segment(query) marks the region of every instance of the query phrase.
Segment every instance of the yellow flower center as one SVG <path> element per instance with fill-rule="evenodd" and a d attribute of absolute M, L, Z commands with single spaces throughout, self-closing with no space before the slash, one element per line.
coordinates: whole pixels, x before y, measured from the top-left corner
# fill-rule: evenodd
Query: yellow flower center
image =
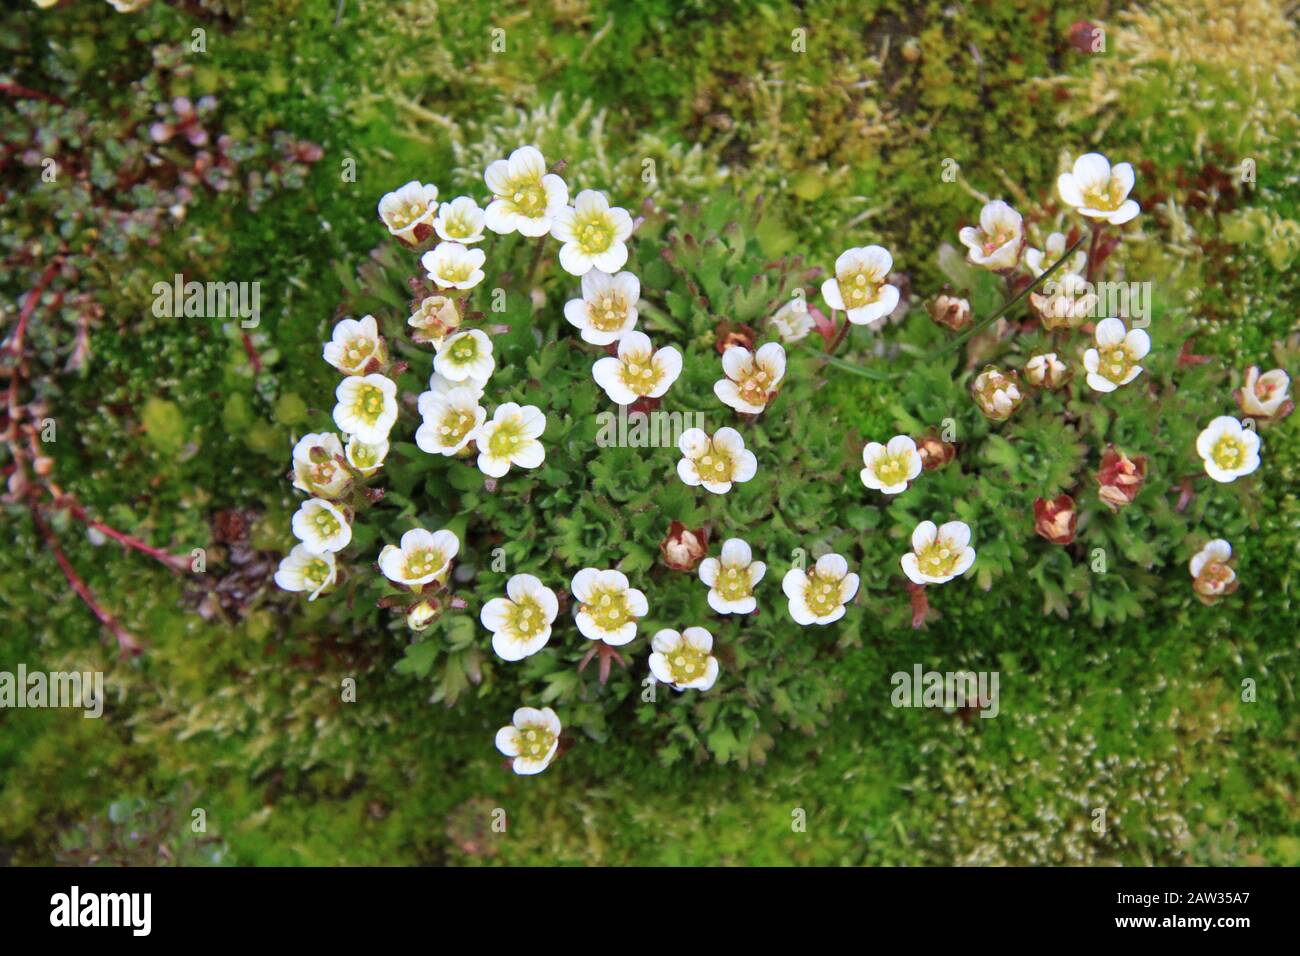
<path fill-rule="evenodd" d="M 840 581 L 820 576 L 815 568 L 808 575 L 804 594 L 805 602 L 814 615 L 821 618 L 830 614 L 842 605 Z"/>
<path fill-rule="evenodd" d="M 530 725 L 519 728 L 518 736 L 519 756 L 532 760 L 541 760 L 545 758 L 556 739 L 556 735 L 547 727 L 543 725 Z"/>
<path fill-rule="evenodd" d="M 707 673 L 708 654 L 683 640 L 679 646 L 665 655 L 666 660 L 674 683 L 683 684 L 698 680 Z"/>
<path fill-rule="evenodd" d="M 1239 468 L 1245 459 L 1246 452 L 1244 444 L 1240 439 L 1230 435 L 1223 435 L 1215 444 L 1212 449 L 1211 456 L 1215 463 L 1222 469 L 1231 471 Z"/>
<path fill-rule="evenodd" d="M 352 448 L 351 459 L 354 466 L 360 470 L 367 470 L 376 466 L 378 457 L 376 451 L 370 446 L 359 443 L 355 443 Z"/>
<path fill-rule="evenodd" d="M 365 420 L 370 423 L 377 422 L 384 410 L 384 392 L 376 385 L 364 384 L 357 391 L 353 409 Z"/>
<path fill-rule="evenodd" d="M 887 486 L 896 485 L 907 480 L 912 452 L 906 450 L 896 456 L 883 455 L 875 466 L 876 477 Z"/>
<path fill-rule="evenodd" d="M 723 568 L 715 587 L 726 601 L 737 601 L 751 596 L 752 588 L 748 569 L 733 566 Z"/>
<path fill-rule="evenodd" d="M 460 443 L 472 427 L 475 421 L 475 415 L 464 409 L 453 409 L 448 410 L 442 418 L 439 429 L 440 437 L 445 445 L 455 445 Z"/>
<path fill-rule="evenodd" d="M 329 566 L 323 559 L 314 559 L 304 565 L 301 572 L 304 583 L 313 590 L 319 587 L 327 581 L 329 576 Z"/>
<path fill-rule="evenodd" d="M 878 298 L 881 279 L 874 271 L 868 269 L 837 276 L 842 297 L 848 310 L 853 310 L 868 305 Z"/>
<path fill-rule="evenodd" d="M 374 352 L 374 343 L 362 336 L 357 336 L 349 341 L 345 347 L 344 356 L 351 367 L 358 367 Z"/>
<path fill-rule="evenodd" d="M 1118 384 L 1122 384 L 1134 364 L 1132 359 L 1124 344 L 1120 343 L 1109 348 L 1099 349 L 1099 362 L 1098 371 L 1104 377 Z"/>
<path fill-rule="evenodd" d="M 421 578 L 439 572 L 446 562 L 445 555 L 433 548 L 415 549 L 407 555 L 405 569 L 406 576 L 411 579 Z"/>
<path fill-rule="evenodd" d="M 765 406 L 769 399 L 769 391 L 773 383 L 774 377 L 764 368 L 751 364 L 750 368 L 741 371 L 739 377 L 736 381 L 741 398 L 748 404 L 755 406 Z"/>
<path fill-rule="evenodd" d="M 522 432 L 522 425 L 516 422 L 505 422 L 494 429 L 487 443 L 489 453 L 495 458 L 510 458 L 525 443 L 526 439 Z"/>
<path fill-rule="evenodd" d="M 311 520 L 318 534 L 323 537 L 332 537 L 340 531 L 340 522 L 331 511 L 322 507 L 314 510 Z"/>
<path fill-rule="evenodd" d="M 660 373 L 654 366 L 651 355 L 647 354 L 633 355 L 626 356 L 622 361 L 622 380 L 625 386 L 636 395 L 641 396 L 647 395 L 654 390 L 660 379 Z"/>
<path fill-rule="evenodd" d="M 615 631 L 633 619 L 627 604 L 625 591 L 596 591 L 581 608 L 591 616 L 602 630 Z"/>
<path fill-rule="evenodd" d="M 606 215 L 598 213 L 587 219 L 576 222 L 574 232 L 577 243 L 584 253 L 594 255 L 608 250 L 613 243 L 615 234 L 613 224 Z"/>
<path fill-rule="evenodd" d="M 962 550 L 953 547 L 947 542 L 937 538 L 932 544 L 915 553 L 920 571 L 927 576 L 942 577 L 952 574 L 962 554 Z"/>
<path fill-rule="evenodd" d="M 531 597 L 526 597 L 519 602 L 515 603 L 509 619 L 510 629 L 522 639 L 528 640 L 540 633 L 547 625 L 546 617 L 539 603 Z"/>
<path fill-rule="evenodd" d="M 627 315 L 628 305 L 623 296 L 615 291 L 607 291 L 587 304 L 588 317 L 593 327 L 602 332 L 615 332 L 624 324 Z"/>
<path fill-rule="evenodd" d="M 1104 211 L 1115 211 L 1123 202 L 1125 197 L 1120 181 L 1112 177 L 1103 185 L 1098 185 L 1082 190 L 1085 207 Z"/>
<path fill-rule="evenodd" d="M 546 193 L 540 179 L 522 179 L 509 182 L 507 194 L 499 197 L 508 201 L 514 206 L 516 212 L 528 218 L 537 218 L 545 212 L 547 204 Z"/>
<path fill-rule="evenodd" d="M 392 225 L 399 230 L 405 228 L 427 213 L 427 205 L 420 201 L 398 202 L 389 214 Z"/>
<path fill-rule="evenodd" d="M 734 463 L 731 457 L 718 449 L 710 438 L 708 447 L 702 456 L 694 460 L 696 469 L 701 479 L 708 482 L 719 483 L 729 482 L 733 473 Z"/>
<path fill-rule="evenodd" d="M 466 258 L 458 261 L 445 261 L 440 265 L 439 274 L 444 281 L 454 284 L 468 281 L 474 270 L 474 264 Z"/>

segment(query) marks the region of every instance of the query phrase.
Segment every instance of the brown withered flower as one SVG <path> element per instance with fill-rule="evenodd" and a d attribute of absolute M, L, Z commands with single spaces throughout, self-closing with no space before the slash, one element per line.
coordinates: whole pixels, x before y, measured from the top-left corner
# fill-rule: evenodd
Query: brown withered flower
<path fill-rule="evenodd" d="M 1099 485 L 1099 497 L 1112 511 L 1129 505 L 1137 496 L 1145 480 L 1147 473 L 1147 460 L 1145 456 L 1130 457 L 1109 445 L 1103 456 L 1097 478 Z"/>
<path fill-rule="evenodd" d="M 1033 506 L 1036 533 L 1050 542 L 1060 545 L 1068 545 L 1074 540 L 1077 527 L 1078 513 L 1074 500 L 1067 494 L 1062 493 L 1050 501 L 1040 497 L 1034 501 Z"/>
<path fill-rule="evenodd" d="M 660 544 L 661 553 L 665 564 L 673 570 L 686 571 L 694 570 L 707 553 L 707 532 L 702 529 L 693 530 L 686 528 L 680 521 L 672 520 L 667 535 Z"/>
<path fill-rule="evenodd" d="M 933 320 L 938 324 L 956 332 L 960 332 L 971 324 L 972 316 L 971 307 L 968 300 L 954 296 L 945 294 L 940 295 L 930 302 L 928 309 Z"/>
<path fill-rule="evenodd" d="M 956 448 L 954 444 L 943 440 L 934 430 L 915 440 L 918 454 L 922 463 L 923 470 L 930 471 L 940 468 L 954 458 L 956 453 Z"/>

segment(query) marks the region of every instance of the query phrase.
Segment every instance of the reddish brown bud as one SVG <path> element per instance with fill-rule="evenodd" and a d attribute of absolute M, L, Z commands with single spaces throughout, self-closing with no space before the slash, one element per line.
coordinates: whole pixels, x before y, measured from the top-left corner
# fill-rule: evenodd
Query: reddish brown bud
<path fill-rule="evenodd" d="M 1076 533 L 1078 515 L 1075 503 L 1069 495 L 1061 494 L 1050 501 L 1040 497 L 1035 500 L 1033 506 L 1036 533 L 1054 544 L 1067 545 L 1073 541 Z"/>

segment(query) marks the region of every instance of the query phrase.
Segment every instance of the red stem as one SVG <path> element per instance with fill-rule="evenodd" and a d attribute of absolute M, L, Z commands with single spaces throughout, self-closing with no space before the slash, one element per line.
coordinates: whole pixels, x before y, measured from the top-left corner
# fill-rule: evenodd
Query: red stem
<path fill-rule="evenodd" d="M 82 505 L 75 501 L 65 499 L 55 503 L 85 524 L 128 548 L 150 556 L 177 573 L 183 573 L 189 569 L 188 559 L 184 556 L 174 554 L 152 546 L 137 538 L 90 517 Z"/>
<path fill-rule="evenodd" d="M 826 352 L 832 355 L 836 352 L 846 336 L 848 332 L 850 325 L 847 312 L 843 324 L 836 337 L 832 342 Z"/>
<path fill-rule="evenodd" d="M 36 99 L 54 103 L 64 107 L 68 104 L 58 96 L 11 83 L 0 83 L 0 92 L 17 98 Z"/>

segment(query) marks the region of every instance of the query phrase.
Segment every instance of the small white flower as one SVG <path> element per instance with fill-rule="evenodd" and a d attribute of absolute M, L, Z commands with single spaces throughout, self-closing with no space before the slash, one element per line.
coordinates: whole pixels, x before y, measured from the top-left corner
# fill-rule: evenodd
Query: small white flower
<path fill-rule="evenodd" d="M 492 342 L 485 333 L 477 329 L 468 329 L 449 335 L 435 346 L 434 368 L 436 373 L 451 382 L 462 383 L 471 380 L 477 383 L 486 383 L 495 368 Z"/>
<path fill-rule="evenodd" d="M 1127 198 L 1135 183 L 1134 171 L 1129 163 L 1116 164 L 1113 168 L 1105 156 L 1097 153 L 1088 153 L 1076 158 L 1071 172 L 1061 174 L 1058 178 L 1058 191 L 1062 200 L 1082 215 L 1117 225 L 1130 221 L 1139 214 L 1140 208 L 1137 202 Z"/>
<path fill-rule="evenodd" d="M 354 435 L 364 442 L 375 444 L 386 441 L 398 413 L 396 397 L 397 387 L 393 381 L 379 374 L 346 377 L 336 389 L 337 403 L 333 411 L 333 420 L 340 430 L 347 434 Z"/>
<path fill-rule="evenodd" d="M 1230 543 L 1224 539 L 1215 539 L 1209 542 L 1190 559 L 1189 566 L 1190 575 L 1194 578 L 1199 578 L 1206 565 L 1210 563 L 1226 564 L 1232 558 L 1232 548 Z"/>
<path fill-rule="evenodd" d="M 439 288 L 472 289 L 486 277 L 482 267 L 487 255 L 480 249 L 470 249 L 457 242 L 441 242 L 434 249 L 424 253 L 421 259 L 422 266 L 427 270 L 428 276 Z"/>
<path fill-rule="evenodd" d="M 1242 387 L 1238 394 L 1238 402 L 1242 410 L 1246 415 L 1263 419 L 1271 419 L 1283 412 L 1289 400 L 1290 378 L 1285 370 L 1277 368 L 1261 374 L 1258 367 L 1252 366 L 1247 369 Z"/>
<path fill-rule="evenodd" d="M 305 500 L 292 518 L 292 531 L 310 552 L 317 554 L 340 551 L 350 543 L 352 534 L 348 518 L 342 509 L 329 501 L 319 498 Z"/>
<path fill-rule="evenodd" d="M 458 388 L 465 388 L 470 390 L 481 400 L 488 378 L 478 379 L 468 375 L 463 381 L 453 381 L 435 371 L 430 376 L 428 391 L 436 395 L 444 395 Z"/>
<path fill-rule="evenodd" d="M 366 443 L 354 435 L 349 437 L 346 449 L 346 456 L 348 463 L 364 477 L 368 477 L 379 470 L 386 458 L 390 447 L 387 439 L 374 443 Z"/>
<path fill-rule="evenodd" d="M 384 195 L 378 205 L 378 213 L 391 234 L 408 242 L 415 243 L 415 231 L 420 224 L 431 224 L 436 211 L 437 187 L 431 184 L 423 185 L 416 181 L 410 181 L 395 191 Z"/>
<path fill-rule="evenodd" d="M 303 436 L 296 444 L 292 453 L 294 487 L 314 496 L 330 499 L 339 497 L 348 485 L 352 477 L 338 459 L 344 455 L 342 443 L 337 435 L 332 433 L 310 433 Z"/>
<path fill-rule="evenodd" d="M 655 350 L 648 336 L 636 330 L 625 333 L 619 341 L 617 357 L 607 356 L 597 360 L 592 367 L 593 378 L 614 403 L 627 406 L 642 397 L 657 398 L 663 396 L 682 370 L 682 356 L 675 347 L 668 346 Z"/>
<path fill-rule="evenodd" d="M 502 728 L 496 733 L 495 744 L 500 753 L 512 758 L 512 768 L 517 775 L 532 775 L 540 773 L 555 759 L 562 727 L 556 713 L 550 708 L 536 709 L 522 706 L 513 713 L 511 725 Z"/>
<path fill-rule="evenodd" d="M 1237 577 L 1235 571 L 1228 562 L 1232 559 L 1232 548 L 1230 543 L 1223 539 L 1216 539 L 1209 542 L 1190 559 L 1189 570 L 1193 580 L 1193 589 L 1204 602 L 1209 604 L 1237 589 Z"/>
<path fill-rule="evenodd" d="M 479 207 L 475 200 L 467 196 L 459 196 L 450 203 L 442 203 L 439 207 L 437 216 L 433 222 L 434 230 L 442 240 L 468 245 L 478 243 L 484 239 L 485 213 Z"/>
<path fill-rule="evenodd" d="M 600 570 L 593 568 L 583 568 L 572 579 L 570 590 L 577 602 L 574 608 L 575 619 L 580 632 L 589 639 L 602 641 L 612 646 L 620 646 L 631 642 L 636 636 L 638 620 L 648 612 L 648 603 L 642 591 L 631 587 L 626 576 L 617 570 Z"/>
<path fill-rule="evenodd" d="M 444 394 L 427 391 L 418 396 L 418 409 L 423 421 L 414 435 L 418 447 L 427 453 L 451 456 L 458 454 L 473 440 L 486 418 L 486 411 L 479 403 L 481 395 L 470 387 L 453 388 Z"/>
<path fill-rule="evenodd" d="M 419 590 L 425 585 L 439 579 L 443 580 L 459 550 L 459 541 L 455 534 L 447 530 L 432 532 L 418 528 L 404 532 L 399 545 L 386 545 L 379 554 L 378 561 L 381 572 L 392 582 Z"/>
<path fill-rule="evenodd" d="M 1105 393 L 1111 391 L 1134 380 L 1144 369 L 1139 363 L 1150 351 L 1150 338 L 1144 329 L 1127 330 L 1124 322 L 1116 318 L 1107 318 L 1099 322 L 1095 330 L 1096 348 L 1088 349 L 1084 356 L 1084 365 L 1087 373 L 1086 382 L 1095 390 Z"/>
<path fill-rule="evenodd" d="M 461 317 L 454 301 L 443 295 L 425 296 L 408 319 L 407 324 L 416 330 L 415 337 L 417 341 L 438 343 L 447 335 L 455 331 L 461 325 Z"/>
<path fill-rule="evenodd" d="M 919 475 L 922 469 L 922 462 L 914 441 L 908 436 L 899 435 L 894 437 L 885 445 L 875 442 L 868 443 L 863 450 L 864 467 L 860 473 L 861 480 L 868 489 L 878 490 L 887 495 L 898 494 L 908 489 L 909 483 Z"/>
<path fill-rule="evenodd" d="M 337 569 L 334 554 L 330 552 L 316 553 L 299 543 L 281 561 L 274 577 L 275 582 L 281 589 L 292 592 L 309 591 L 308 601 L 313 601 L 326 589 L 333 586 L 337 579 Z"/>
<path fill-rule="evenodd" d="M 778 343 L 767 343 L 758 349 L 756 354 L 740 346 L 729 346 L 721 358 L 725 378 L 714 382 L 714 394 L 726 405 L 742 413 L 755 415 L 764 411 L 769 401 L 775 396 L 786 370 L 786 356 L 784 348 Z"/>
<path fill-rule="evenodd" d="M 819 558 L 810 574 L 799 568 L 793 568 L 783 577 L 782 588 L 788 599 L 788 607 L 793 620 L 802 626 L 813 624 L 824 625 L 832 623 L 844 616 L 847 603 L 853 599 L 859 587 L 859 575 L 849 572 L 847 561 L 841 555 L 832 553 Z"/>
<path fill-rule="evenodd" d="M 1206 472 L 1216 482 L 1227 483 L 1254 472 L 1260 465 L 1260 439 L 1257 433 L 1244 427 L 1239 420 L 1231 416 L 1215 417 L 1197 437 L 1196 450 L 1204 462 Z"/>
<path fill-rule="evenodd" d="M 766 566 L 764 562 L 753 560 L 750 546 L 740 538 L 731 538 L 723 542 L 720 558 L 706 557 L 700 564 L 698 571 L 700 579 L 709 587 L 708 602 L 713 610 L 721 614 L 748 614 L 753 612 L 757 606 L 754 589 L 765 574 Z"/>
<path fill-rule="evenodd" d="M 649 667 L 656 680 L 671 686 L 680 693 L 691 688 L 706 692 L 716 683 L 719 670 L 717 658 L 712 655 L 713 638 L 706 628 L 695 626 L 680 632 L 670 629 L 661 629 L 652 638 L 652 653 L 649 658 Z"/>
<path fill-rule="evenodd" d="M 513 466 L 528 469 L 540 467 L 544 463 L 545 451 L 539 439 L 546 427 L 546 418 L 536 406 L 520 406 L 512 401 L 496 407 L 492 420 L 481 425 L 475 439 L 478 450 L 477 465 L 484 474 L 494 478 L 503 477 Z"/>
<path fill-rule="evenodd" d="M 901 562 L 904 572 L 913 583 L 924 585 L 943 583 L 965 573 L 975 561 L 976 553 L 970 546 L 971 528 L 962 521 L 951 521 L 937 527 L 932 521 L 922 521 L 914 530 L 911 540 L 913 551 L 904 555 Z"/>
<path fill-rule="evenodd" d="M 558 601 L 555 593 L 534 576 L 529 574 L 516 574 L 509 579 L 506 588 L 507 598 L 493 598 L 485 604 L 480 615 L 481 622 L 493 635 L 492 646 L 497 655 L 507 661 L 517 661 L 536 653 L 546 645 L 552 632 L 552 624 L 558 613 Z"/>
<path fill-rule="evenodd" d="M 1066 248 L 1067 237 L 1064 233 L 1054 232 L 1047 237 L 1044 250 L 1029 248 L 1025 249 L 1024 259 L 1025 263 L 1035 277 L 1040 276 L 1063 256 Z M 1086 266 L 1087 253 L 1081 249 L 1075 252 L 1070 261 L 1061 268 L 1064 273 L 1082 274 Z"/>
<path fill-rule="evenodd" d="M 881 246 L 872 245 L 848 249 L 838 257 L 835 264 L 835 276 L 823 282 L 821 289 L 824 300 L 833 309 L 846 311 L 849 321 L 854 324 L 869 324 L 878 329 L 898 305 L 900 290 L 887 281 L 893 266 L 892 255 Z"/>
<path fill-rule="evenodd" d="M 378 332 L 376 320 L 372 315 L 366 315 L 361 320 L 343 319 L 335 325 L 330 342 L 324 343 L 323 354 L 325 361 L 346 375 L 364 375 L 372 359 L 382 364 L 386 359 L 384 344 Z"/>
<path fill-rule="evenodd" d="M 804 299 L 798 298 L 786 303 L 771 317 L 770 322 L 777 332 L 782 342 L 791 343 L 799 341 L 808 336 L 815 327 L 815 322 Z"/>
<path fill-rule="evenodd" d="M 960 230 L 959 239 L 968 249 L 967 257 L 970 262 L 993 271 L 1002 271 L 1014 268 L 1018 262 L 1023 238 L 1023 221 L 1021 215 L 1004 201 L 996 200 L 983 205 L 980 215 L 980 224 L 978 228 L 968 226 Z"/>
<path fill-rule="evenodd" d="M 583 341 L 596 345 L 609 345 L 634 328 L 638 317 L 637 306 L 640 296 L 640 282 L 631 272 L 620 272 L 613 275 L 594 269 L 582 277 L 582 298 L 566 301 L 564 312 L 566 320 L 579 330 Z"/>
<path fill-rule="evenodd" d="M 543 155 L 533 146 L 524 146 L 514 151 L 508 160 L 495 160 L 487 168 L 483 177 L 494 198 L 485 211 L 485 222 L 488 229 L 498 234 L 507 234 L 517 231 L 527 237 L 539 237 L 549 233 L 555 216 L 568 204 L 568 189 L 561 177 L 546 172 L 547 167 Z"/>
<path fill-rule="evenodd" d="M 1046 352 L 1033 355 L 1025 364 L 1025 376 L 1031 385 L 1053 389 L 1058 387 L 1063 383 L 1068 370 L 1066 365 L 1055 352 Z"/>
<path fill-rule="evenodd" d="M 560 266 L 572 275 L 583 276 L 594 268 L 610 274 L 616 273 L 626 263 L 628 256 L 626 242 L 633 230 L 633 219 L 624 208 L 610 206 L 604 193 L 593 190 L 583 190 L 577 196 L 573 206 L 566 206 L 557 212 L 551 226 L 551 235 L 562 243 L 559 255 Z"/>
<path fill-rule="evenodd" d="M 152 0 L 107 0 L 118 13 L 131 13 L 142 9 L 149 4 Z M 52 5 L 52 3 L 37 4 L 40 6 L 47 7 Z"/>
<path fill-rule="evenodd" d="M 972 382 L 972 391 L 976 402 L 985 416 L 994 421 L 1005 421 L 1014 413 L 1024 399 L 1019 388 L 1015 371 L 1005 373 L 992 366 L 987 366 Z"/>
<path fill-rule="evenodd" d="M 741 435 L 735 429 L 724 427 L 717 430 L 711 438 L 700 428 L 691 428 L 681 434 L 678 445 L 683 457 L 677 465 L 678 475 L 685 484 L 692 487 L 702 485 L 710 492 L 723 495 L 730 490 L 733 483 L 748 482 L 757 472 L 757 463 L 754 454 L 746 449 Z"/>

